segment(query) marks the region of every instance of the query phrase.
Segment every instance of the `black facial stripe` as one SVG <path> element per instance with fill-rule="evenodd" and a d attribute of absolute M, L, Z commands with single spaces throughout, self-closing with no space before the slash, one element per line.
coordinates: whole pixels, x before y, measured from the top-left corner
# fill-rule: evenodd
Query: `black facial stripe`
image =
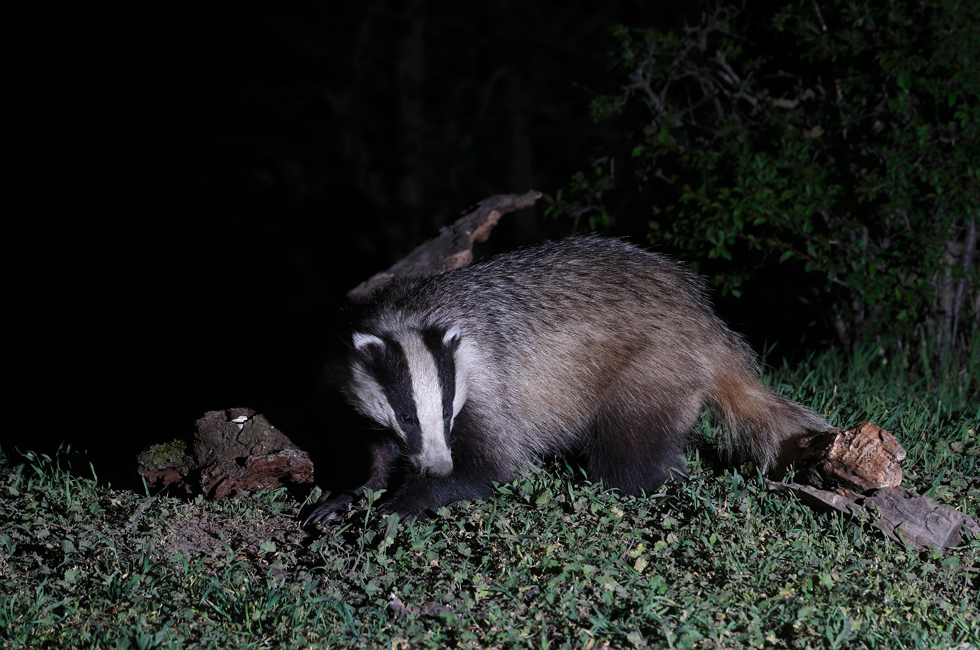
<path fill-rule="evenodd" d="M 422 333 L 423 341 L 435 360 L 442 394 L 443 417 L 446 422 L 445 436 L 448 444 L 449 440 L 449 420 L 452 416 L 455 393 L 455 363 L 454 354 L 456 347 L 455 343 L 445 344 L 443 340 L 446 332 L 444 328 L 429 328 Z"/>
<path fill-rule="evenodd" d="M 397 417 L 402 414 L 410 415 L 415 425 L 398 424 L 407 435 L 408 452 L 412 454 L 420 454 L 422 447 L 421 432 L 418 424 L 418 417 L 413 395 L 412 385 L 408 362 L 403 348 L 399 342 L 389 335 L 382 335 L 385 347 L 369 346 L 361 356 L 365 369 L 381 386 L 389 403 Z"/>

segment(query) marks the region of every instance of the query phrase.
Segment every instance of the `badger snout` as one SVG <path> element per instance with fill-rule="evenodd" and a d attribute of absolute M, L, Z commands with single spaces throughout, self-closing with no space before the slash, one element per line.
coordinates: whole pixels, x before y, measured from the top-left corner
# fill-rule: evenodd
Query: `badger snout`
<path fill-rule="evenodd" d="M 428 464 L 422 467 L 421 470 L 422 475 L 431 478 L 443 478 L 449 476 L 453 470 L 453 463 L 451 459 L 444 460 L 439 460 Z"/>

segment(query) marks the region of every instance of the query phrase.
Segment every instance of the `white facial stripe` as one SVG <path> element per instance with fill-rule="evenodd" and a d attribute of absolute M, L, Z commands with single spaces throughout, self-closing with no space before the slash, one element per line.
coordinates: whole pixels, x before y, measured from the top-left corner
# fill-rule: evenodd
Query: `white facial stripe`
<path fill-rule="evenodd" d="M 444 427 L 442 404 L 442 394 L 437 367 L 432 355 L 418 332 L 410 332 L 398 337 L 407 358 L 411 376 L 413 395 L 422 436 L 422 449 L 420 463 L 423 468 L 442 466 L 451 461 L 451 454 L 446 442 Z"/>

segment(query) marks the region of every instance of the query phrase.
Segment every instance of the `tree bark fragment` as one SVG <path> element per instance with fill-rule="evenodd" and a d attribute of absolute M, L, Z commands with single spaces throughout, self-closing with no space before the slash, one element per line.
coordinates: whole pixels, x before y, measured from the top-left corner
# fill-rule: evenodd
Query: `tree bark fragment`
<path fill-rule="evenodd" d="M 486 241 L 492 229 L 504 214 L 533 205 L 543 194 L 532 190 L 522 195 L 508 194 L 488 197 L 466 211 L 463 216 L 451 225 L 442 228 L 438 236 L 422 244 L 387 270 L 376 274 L 347 293 L 348 297 L 355 300 L 363 298 L 395 278 L 434 275 L 466 265 L 472 261 L 472 248 L 474 243 Z"/>
<path fill-rule="evenodd" d="M 242 492 L 276 488 L 284 485 L 313 483 L 313 465 L 306 452 L 301 450 L 263 416 L 250 409 L 230 409 L 209 412 L 197 421 L 193 441 L 189 447 L 181 442 L 169 445 L 155 445 L 138 456 L 139 472 L 152 488 L 169 488 L 186 495 L 203 494 L 212 500 L 237 495 Z"/>
<path fill-rule="evenodd" d="M 898 463 L 905 457 L 905 451 L 891 433 L 865 421 L 849 431 L 833 429 L 803 438 L 799 441 L 801 456 L 796 476 L 799 483 L 766 482 L 770 491 L 782 493 L 793 492 L 805 504 L 816 509 L 838 511 L 881 530 L 890 539 L 919 549 L 930 548 L 943 549 L 965 544 L 967 535 L 980 535 L 980 527 L 971 517 L 900 486 L 902 474 Z"/>

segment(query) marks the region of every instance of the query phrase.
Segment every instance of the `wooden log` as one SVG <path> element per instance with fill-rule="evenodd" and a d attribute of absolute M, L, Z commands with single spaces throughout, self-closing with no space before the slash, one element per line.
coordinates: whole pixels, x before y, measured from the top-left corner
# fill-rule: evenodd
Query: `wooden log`
<path fill-rule="evenodd" d="M 153 446 L 138 457 L 139 471 L 152 488 L 168 487 L 185 495 L 203 494 L 212 500 L 237 495 L 244 491 L 270 489 L 288 484 L 313 483 L 313 466 L 306 452 L 301 450 L 262 415 L 250 409 L 230 409 L 209 412 L 197 421 L 193 441 L 189 447 L 183 443 Z"/>
<path fill-rule="evenodd" d="M 888 487 L 895 487 L 901 485 L 902 471 L 899 463 L 906 457 L 906 452 L 891 433 L 869 422 L 864 422 L 849 430 L 831 429 L 823 433 L 805 437 L 798 442 L 803 454 L 798 462 L 798 471 L 804 472 L 805 478 L 802 482 L 819 488 L 844 487 L 860 491 Z"/>
<path fill-rule="evenodd" d="M 486 241 L 492 229 L 504 214 L 533 205 L 543 194 L 533 190 L 521 195 L 510 194 L 492 196 L 471 207 L 454 223 L 441 229 L 438 236 L 422 244 L 387 270 L 376 274 L 348 292 L 348 297 L 355 300 L 365 297 L 394 278 L 433 275 L 466 265 L 472 261 L 472 248 L 474 243 Z"/>
<path fill-rule="evenodd" d="M 806 437 L 799 441 L 801 453 L 796 476 L 798 483 L 766 482 L 769 491 L 796 494 L 802 502 L 813 508 L 838 511 L 880 530 L 892 540 L 917 548 L 947 548 L 964 544 L 967 536 L 980 534 L 980 527 L 971 517 L 900 486 L 902 475 L 899 463 L 907 454 L 892 434 L 871 423 L 865 422 L 850 430 L 833 429 Z"/>

